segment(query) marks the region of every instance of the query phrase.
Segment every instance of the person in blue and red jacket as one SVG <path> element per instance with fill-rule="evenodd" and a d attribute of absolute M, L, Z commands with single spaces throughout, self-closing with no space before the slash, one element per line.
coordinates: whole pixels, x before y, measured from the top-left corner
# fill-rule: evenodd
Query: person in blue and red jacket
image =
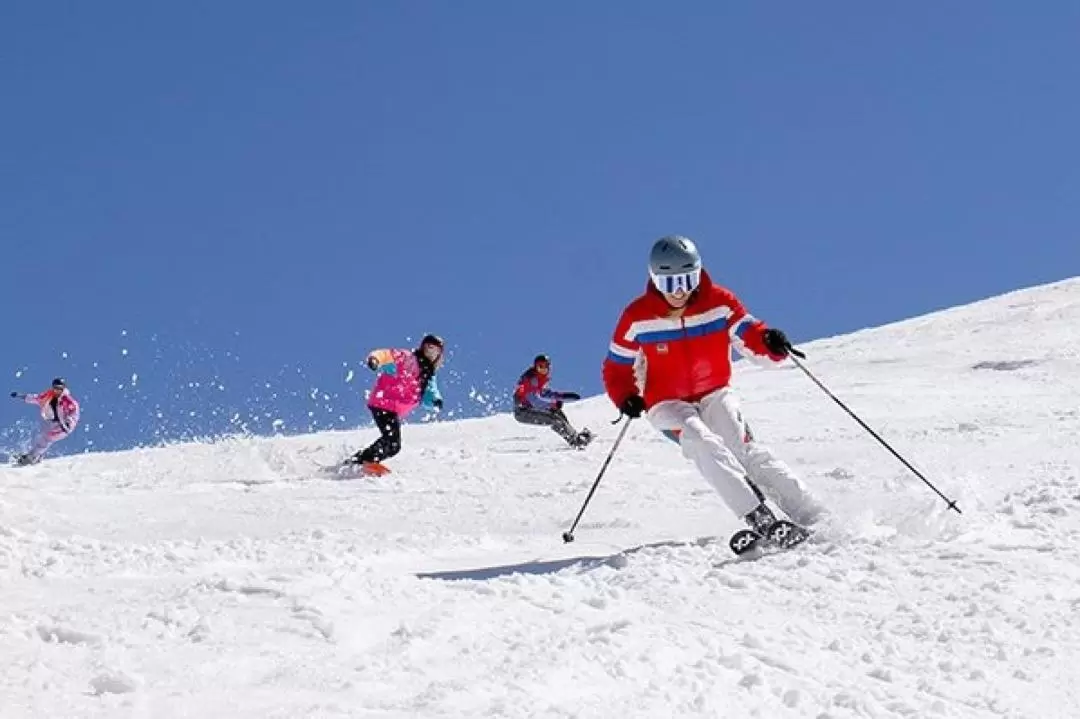
<path fill-rule="evenodd" d="M 514 392 L 514 417 L 518 421 L 525 424 L 548 426 L 572 447 L 584 449 L 594 437 L 587 428 L 578 433 L 572 426 L 562 409 L 563 402 L 579 400 L 581 396 L 577 393 L 555 391 L 547 387 L 550 378 L 551 362 L 547 355 L 541 354 L 534 359 L 533 365 L 520 376 Z"/>
<path fill-rule="evenodd" d="M 794 522 L 808 524 L 819 519 L 824 509 L 792 470 L 752 436 L 729 384 L 732 376 L 731 347 L 750 360 L 773 365 L 785 361 L 790 345 L 784 333 L 753 317 L 731 291 L 715 283 L 704 269 L 697 246 L 684 236 L 667 236 L 654 243 L 650 258 L 650 280 L 644 293 L 625 308 L 617 324 L 602 371 L 606 393 L 624 415 L 635 418 L 646 412 L 650 423 L 680 444 L 683 452 L 736 515 L 744 519 L 750 527 L 764 535 L 776 519 L 757 487 L 762 488 Z"/>

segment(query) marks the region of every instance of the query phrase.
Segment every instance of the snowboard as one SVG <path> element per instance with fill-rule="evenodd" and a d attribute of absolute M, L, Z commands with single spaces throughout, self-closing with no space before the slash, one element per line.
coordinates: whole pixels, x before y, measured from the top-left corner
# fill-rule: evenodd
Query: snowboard
<path fill-rule="evenodd" d="M 42 459 L 32 460 L 29 459 L 28 455 L 16 453 L 8 456 L 6 462 L 6 466 L 11 467 L 24 467 L 33 466 L 40 463 Z"/>
<path fill-rule="evenodd" d="M 331 474 L 337 479 L 353 479 L 359 477 L 381 477 L 390 474 L 391 470 L 383 464 L 377 462 L 361 464 L 346 461 L 337 465 L 329 466 L 325 465 L 321 465 L 322 469 Z"/>

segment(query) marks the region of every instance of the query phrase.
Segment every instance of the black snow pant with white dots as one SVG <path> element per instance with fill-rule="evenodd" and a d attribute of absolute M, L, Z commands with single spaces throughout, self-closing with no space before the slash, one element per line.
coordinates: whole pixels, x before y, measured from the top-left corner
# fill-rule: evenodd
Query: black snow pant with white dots
<path fill-rule="evenodd" d="M 402 448 L 401 435 L 401 422 L 399 416 L 393 412 L 373 407 L 369 407 L 376 425 L 380 432 L 380 437 L 368 447 L 354 455 L 354 461 L 358 463 L 379 462 L 397 455 Z"/>

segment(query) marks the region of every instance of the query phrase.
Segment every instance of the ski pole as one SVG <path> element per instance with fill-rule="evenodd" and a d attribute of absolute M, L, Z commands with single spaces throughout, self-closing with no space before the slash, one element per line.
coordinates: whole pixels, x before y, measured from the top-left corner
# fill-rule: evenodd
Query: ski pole
<path fill-rule="evenodd" d="M 624 424 L 617 437 L 595 480 L 570 529 L 562 534 L 562 538 L 565 544 L 574 541 L 574 531 L 599 484 L 618 447 L 626 433 L 632 422 L 632 419 Z"/>
<path fill-rule="evenodd" d="M 788 344 L 788 348 L 792 362 L 831 399 L 839 406 L 876 440 L 881 444 L 906 467 L 927 485 L 942 499 L 947 503 L 948 508 L 962 514 L 955 501 L 949 499 L 941 491 L 894 449 L 839 399 L 801 362 L 800 358 L 805 359 L 805 354 Z"/>

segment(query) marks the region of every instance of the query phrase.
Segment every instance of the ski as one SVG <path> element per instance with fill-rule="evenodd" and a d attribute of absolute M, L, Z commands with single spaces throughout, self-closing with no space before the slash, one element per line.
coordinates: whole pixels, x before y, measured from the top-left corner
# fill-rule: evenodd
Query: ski
<path fill-rule="evenodd" d="M 760 547 L 764 538 L 761 534 L 751 529 L 742 529 L 733 534 L 729 540 L 729 547 L 733 554 L 740 556 L 747 554 Z"/>
<path fill-rule="evenodd" d="M 802 544 L 810 537 L 810 531 L 788 520 L 781 519 L 772 523 L 763 534 L 752 529 L 743 529 L 734 533 L 729 540 L 729 549 L 737 556 L 744 556 L 757 550 L 787 550 Z"/>

